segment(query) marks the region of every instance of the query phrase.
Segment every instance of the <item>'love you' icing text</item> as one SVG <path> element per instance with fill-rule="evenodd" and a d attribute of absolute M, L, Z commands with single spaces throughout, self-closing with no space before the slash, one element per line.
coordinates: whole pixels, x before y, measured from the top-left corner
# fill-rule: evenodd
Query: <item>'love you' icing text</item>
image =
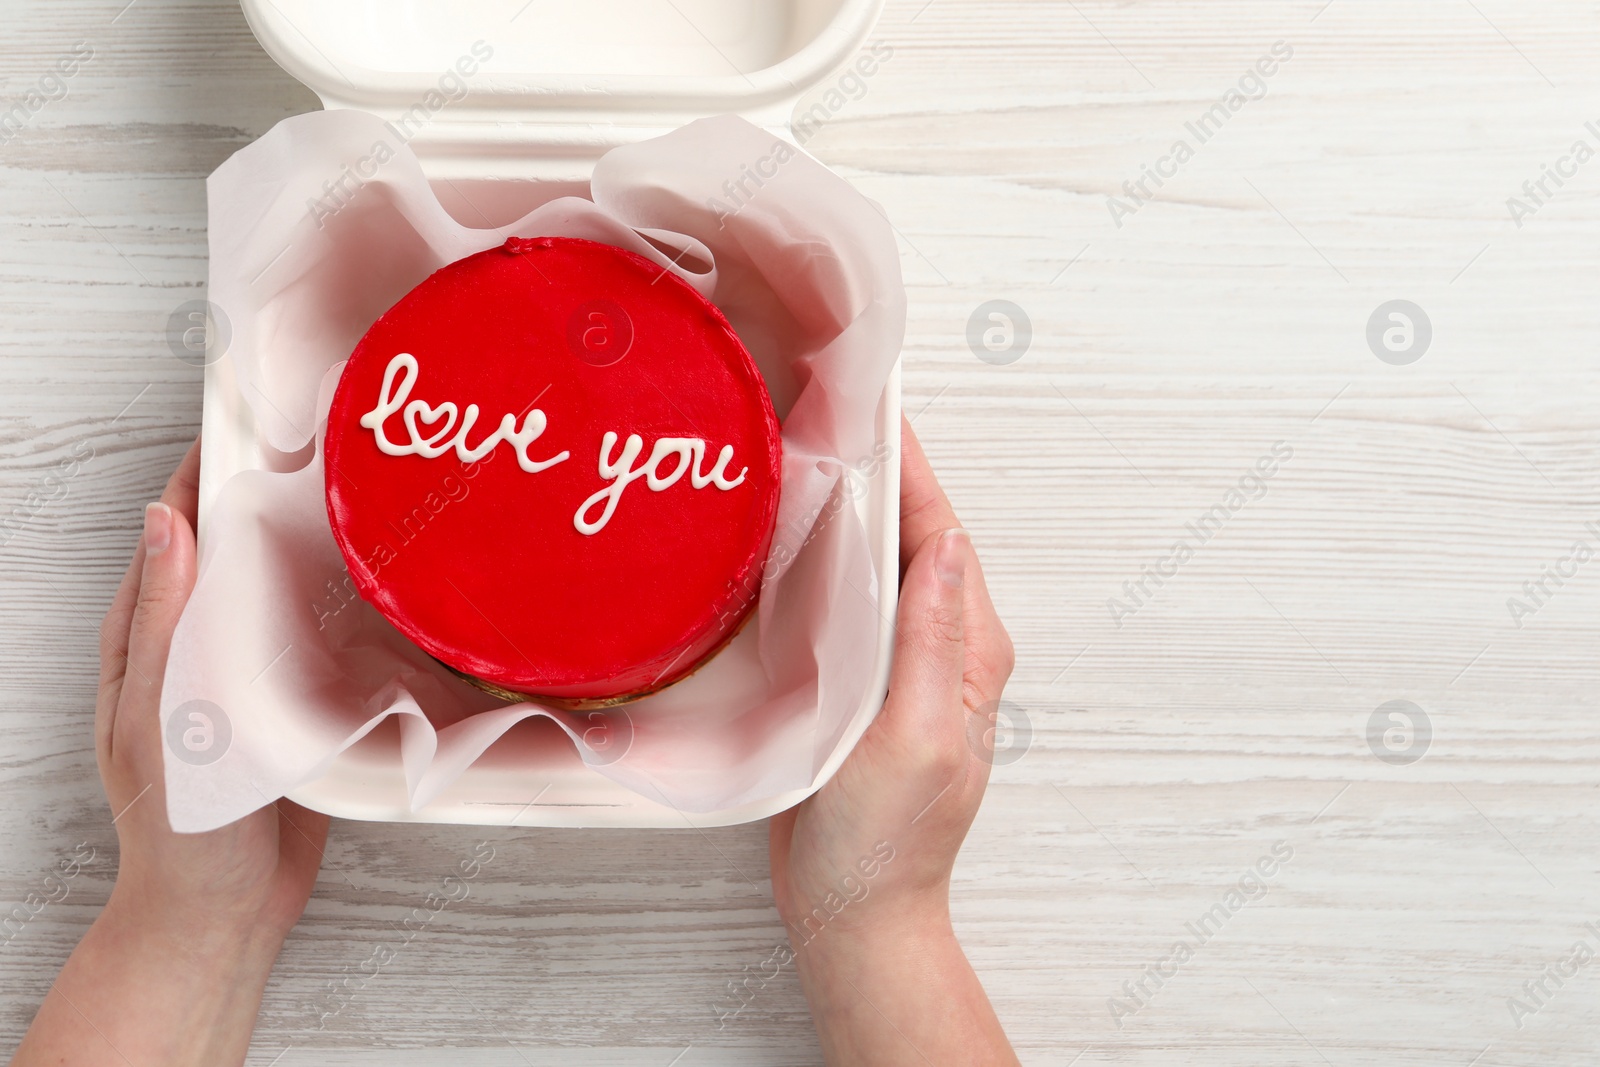
<path fill-rule="evenodd" d="M 473 446 L 467 440 L 481 412 L 475 403 L 462 408 L 449 401 L 431 406 L 421 399 L 408 399 L 419 375 L 418 360 L 407 352 L 392 357 L 385 370 L 376 407 L 360 416 L 360 425 L 372 430 L 377 448 L 386 455 L 437 458 L 452 450 L 462 462 L 478 462 L 504 441 L 512 445 L 522 470 L 535 474 L 571 457 L 566 449 L 542 461 L 529 458 L 528 447 L 546 431 L 548 419 L 538 407 L 525 412 L 519 429 L 516 414 L 504 414 L 497 428 Z M 688 475 L 692 489 L 732 490 L 744 482 L 748 467 L 730 479 L 726 473 L 734 452 L 732 445 L 723 445 L 709 470 L 704 469 L 707 444 L 702 438 L 664 437 L 657 439 L 647 458 L 635 465 L 645 448 L 642 436 L 629 433 L 616 459 L 611 459 L 619 438 L 616 432 L 606 431 L 599 450 L 597 469 L 601 480 L 611 483 L 589 496 L 572 516 L 575 529 L 586 536 L 596 534 L 609 523 L 627 487 L 642 477 L 651 491 L 664 491 Z M 384 424 L 398 413 L 408 436 L 403 444 L 388 438 Z M 664 474 L 663 463 L 675 462 Z M 588 518 L 598 508 L 598 516 Z"/>

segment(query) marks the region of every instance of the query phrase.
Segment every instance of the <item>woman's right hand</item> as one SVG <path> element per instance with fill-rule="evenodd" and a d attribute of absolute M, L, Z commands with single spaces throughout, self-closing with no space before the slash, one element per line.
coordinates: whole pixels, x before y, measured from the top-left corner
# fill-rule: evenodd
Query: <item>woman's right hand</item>
<path fill-rule="evenodd" d="M 1010 1064 L 1016 1059 L 950 926 L 949 893 L 953 864 L 985 792 L 991 762 L 994 713 L 1013 664 L 1013 647 L 994 609 L 969 537 L 960 527 L 908 423 L 902 423 L 901 584 L 894 663 L 886 705 L 831 781 L 806 801 L 772 819 L 770 848 L 774 891 L 829 1064 Z"/>

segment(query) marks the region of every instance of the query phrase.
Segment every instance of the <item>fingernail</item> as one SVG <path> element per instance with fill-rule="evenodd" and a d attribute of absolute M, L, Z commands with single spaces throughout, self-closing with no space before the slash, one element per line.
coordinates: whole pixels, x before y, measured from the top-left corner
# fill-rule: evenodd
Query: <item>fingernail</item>
<path fill-rule="evenodd" d="M 170 543 L 172 528 L 172 510 L 162 502 L 152 502 L 145 508 L 144 525 L 144 539 L 147 556 L 155 556 L 166 550 Z"/>
<path fill-rule="evenodd" d="M 964 529 L 957 528 L 944 531 L 936 547 L 935 566 L 940 580 L 949 587 L 957 589 L 961 588 L 964 582 L 967 558 L 967 547 L 970 543 L 970 536 Z"/>

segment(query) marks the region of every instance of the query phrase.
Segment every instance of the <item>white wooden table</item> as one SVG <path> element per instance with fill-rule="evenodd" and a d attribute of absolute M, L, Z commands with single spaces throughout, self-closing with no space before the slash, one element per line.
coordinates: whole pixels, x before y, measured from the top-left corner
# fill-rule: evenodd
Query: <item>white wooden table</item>
<path fill-rule="evenodd" d="M 1578 138 L 1600 151 L 1600 47 L 1594 5 L 1567 0 L 1021 2 L 892 0 L 879 29 L 894 56 L 807 146 L 884 204 L 898 225 L 910 295 L 906 404 L 977 542 L 1020 654 L 1009 696 L 1032 739 L 1006 754 L 958 869 L 955 909 L 963 938 L 1026 1064 L 1581 1065 L 1600 1055 L 1600 964 L 1525 992 L 1581 940 L 1600 951 L 1597 701 L 1600 562 L 1562 563 L 1578 539 L 1600 551 L 1600 348 L 1600 163 L 1560 164 Z M 11 1045 L 110 888 L 116 843 L 95 774 L 90 731 L 98 622 L 134 542 L 139 515 L 198 427 L 201 373 L 170 355 L 167 314 L 202 291 L 206 268 L 204 176 L 230 153 L 316 99 L 268 60 L 227 0 L 11 0 L 4 13 L 3 89 L 20 95 L 79 40 L 95 55 L 0 151 L 0 516 L 22 517 L 1 551 L 0 912 L 25 898 L 81 842 L 96 855 L 68 892 L 0 945 L 0 1034 Z M 792 972 L 719 1031 L 713 1005 L 783 936 L 766 889 L 764 825 L 717 831 L 583 833 L 336 824 L 319 889 L 273 976 L 251 1059 L 256 1064 L 816 1064 L 820 1055 Z M 480 838 L 497 849 L 485 876 L 319 1030 L 324 998 Z M 979 360 L 965 339 L 969 315 L 995 298 L 1026 309 L 1032 345 L 1006 366 Z M 1409 366 L 1380 361 L 1365 338 L 1375 308 L 1412 300 L 1431 320 L 1432 345 Z M 1293 453 L 1180 564 L 1160 560 L 1278 441 Z M 1202 143 L 1189 129 L 1280 40 L 1294 53 Z M 1432 735 L 1373 732 L 1373 711 L 1397 699 L 1423 709 Z M 1142 205 L 1125 192 L 1182 137 L 1194 148 Z M 1247 902 L 1227 893 L 1276 844 L 1291 855 Z M 1522 190 L 1547 164 L 1573 173 L 1534 205 Z M 1558 565 L 1572 574 L 1533 603 L 1522 587 Z M 1123 589 L 1157 564 L 1171 574 L 1132 602 Z M 1181 965 L 1167 958 L 1202 920 L 1210 934 Z M 72 456 L 88 457 L 65 482 L 46 477 Z M 1513 222 L 1510 196 L 1538 209 Z"/>

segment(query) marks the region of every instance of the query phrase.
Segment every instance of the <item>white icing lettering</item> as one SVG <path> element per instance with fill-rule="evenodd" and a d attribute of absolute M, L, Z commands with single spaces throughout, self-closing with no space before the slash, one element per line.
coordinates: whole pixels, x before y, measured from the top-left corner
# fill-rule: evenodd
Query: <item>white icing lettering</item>
<path fill-rule="evenodd" d="M 437 442 L 449 436 L 456 425 L 458 418 L 458 409 L 454 403 L 446 402 L 431 409 L 423 400 L 411 400 L 403 410 L 403 420 L 412 441 L 411 447 L 418 454 L 428 458 L 435 458 L 452 448 L 450 443 L 437 447 Z M 430 424 L 438 422 L 442 414 L 448 416 L 442 428 L 430 437 L 424 438 L 417 426 L 419 414 L 423 422 Z"/>
<path fill-rule="evenodd" d="M 632 466 L 643 450 L 643 439 L 637 434 L 629 434 L 619 456 L 614 460 L 609 458 L 618 441 L 618 435 L 608 430 L 603 437 L 598 459 L 599 476 L 611 483 L 585 500 L 574 516 L 574 526 L 581 534 L 592 535 L 605 527 L 614 513 L 626 487 L 643 476 L 652 491 L 662 491 L 676 483 L 688 472 L 693 489 L 702 489 L 712 484 L 725 492 L 743 483 L 748 468 L 742 468 L 738 476 L 730 481 L 724 475 L 733 453 L 732 445 L 723 446 L 710 472 L 702 472 L 706 443 L 700 438 L 661 438 L 657 440 L 647 460 L 636 467 Z M 660 474 L 661 463 L 675 454 L 678 460 L 669 475 Z M 598 517 L 592 521 L 587 517 L 594 507 L 602 504 L 603 508 Z"/>
<path fill-rule="evenodd" d="M 409 353 L 397 353 L 386 367 L 376 407 L 361 416 L 360 425 L 373 431 L 377 448 L 386 455 L 437 458 L 452 450 L 463 463 L 473 463 L 485 457 L 502 441 L 512 445 L 522 470 L 535 474 L 571 457 L 568 450 L 542 460 L 530 459 L 527 448 L 546 431 L 549 422 L 543 411 L 535 407 L 524 415 L 519 429 L 515 414 L 505 413 L 496 429 L 471 446 L 467 440 L 481 413 L 476 403 L 461 408 L 449 401 L 434 405 L 409 397 L 419 375 L 418 360 Z M 618 443 L 619 434 L 608 430 L 603 437 L 598 458 L 598 475 L 609 484 L 586 499 L 573 516 L 575 529 L 590 536 L 607 526 L 627 486 L 643 477 L 651 491 L 663 492 L 687 476 L 696 491 L 711 486 L 727 492 L 743 483 L 749 468 L 744 468 L 731 480 L 725 475 L 733 454 L 733 446 L 723 445 L 709 471 L 704 470 L 707 443 L 701 438 L 665 437 L 657 439 L 646 459 L 636 464 L 645 448 L 642 436 L 629 433 L 615 459 L 610 458 Z M 386 436 L 386 421 L 399 413 L 408 437 L 400 444 Z M 591 521 L 588 517 L 598 505 L 600 514 Z"/>
<path fill-rule="evenodd" d="M 738 476 L 730 482 L 724 476 L 725 469 L 733 454 L 732 445 L 725 445 L 720 451 L 717 460 L 709 474 L 700 473 L 699 466 L 704 454 L 704 443 L 696 439 L 696 453 L 695 470 L 691 477 L 691 482 L 695 489 L 703 488 L 708 484 L 715 484 L 720 490 L 729 490 L 743 483 L 748 468 L 742 468 Z"/>
<path fill-rule="evenodd" d="M 604 527 L 614 512 L 622 492 L 629 483 L 645 473 L 645 469 L 628 470 L 642 449 L 643 441 L 639 435 L 630 433 L 619 459 L 613 464 L 607 457 L 617 442 L 618 434 L 608 430 L 604 435 L 600 449 L 598 468 L 600 477 L 613 483 L 587 498 L 574 515 L 574 526 L 581 534 L 592 535 Z M 597 522 L 590 522 L 584 517 L 594 505 L 603 501 L 604 509 Z"/>
<path fill-rule="evenodd" d="M 693 462 L 695 445 L 703 447 L 703 443 L 695 439 L 675 438 L 659 438 L 655 444 L 645 468 L 647 485 L 654 491 L 664 490 L 677 482 Z M 677 455 L 678 463 L 669 476 L 661 476 L 659 472 L 661 461 L 672 455 Z"/>
<path fill-rule="evenodd" d="M 539 472 L 571 457 L 567 450 L 545 460 L 530 459 L 527 449 L 547 429 L 547 417 L 537 407 L 523 415 L 521 430 L 516 428 L 516 416 L 509 413 L 503 416 L 498 429 L 484 438 L 475 448 L 467 445 L 467 437 L 481 411 L 475 403 L 462 410 L 449 401 L 430 407 L 424 400 L 407 400 L 418 376 L 418 361 L 409 353 L 396 353 L 386 368 L 377 405 L 359 418 L 362 426 L 373 430 L 377 447 L 388 456 L 416 455 L 435 459 L 453 448 L 462 462 L 477 462 L 503 440 L 512 443 L 520 467 L 531 474 Z M 400 412 L 410 441 L 400 444 L 387 437 L 384 424 L 395 414 Z M 430 428 L 442 421 L 442 425 L 426 436 L 418 421 Z"/>

